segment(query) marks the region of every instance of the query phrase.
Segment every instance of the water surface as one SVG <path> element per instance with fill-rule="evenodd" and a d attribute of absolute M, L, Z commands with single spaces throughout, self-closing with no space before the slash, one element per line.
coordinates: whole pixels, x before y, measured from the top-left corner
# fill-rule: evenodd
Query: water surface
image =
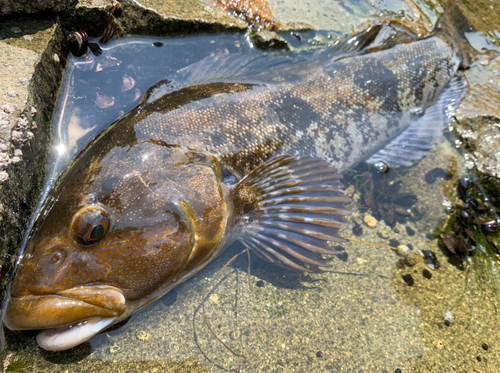
<path fill-rule="evenodd" d="M 302 274 L 281 269 L 252 256 L 249 288 L 246 253 L 227 267 L 222 267 L 243 247 L 235 245 L 201 272 L 146 309 L 139 312 L 120 328 L 102 333 L 83 345 L 66 352 L 50 353 L 39 350 L 32 339 L 18 340 L 17 344 L 25 348 L 35 370 L 41 372 L 112 371 L 253 372 L 393 372 L 399 369 L 403 372 L 495 372 L 500 364 L 500 343 L 497 293 L 483 283 L 477 271 L 470 264 L 461 269 L 449 263 L 433 234 L 446 216 L 451 164 L 454 178 L 465 172 L 463 156 L 454 148 L 454 139 L 450 137 L 412 168 L 393 169 L 387 174 L 372 173 L 379 190 L 401 182 L 399 193 L 415 195 L 417 200 L 408 217 L 400 217 L 391 227 L 383 221 L 378 211 L 368 210 L 359 189 L 362 172 L 346 174 L 347 192 L 352 198 L 352 221 L 357 224 L 356 232 L 346 231 L 343 235 L 375 243 L 407 246 L 415 253 L 431 249 L 440 264 L 438 271 L 423 263 L 401 268 L 397 264 L 400 258 L 391 250 L 359 243 L 344 244 L 345 256 L 326 258 L 333 267 L 318 274 Z M 100 56 L 69 59 L 56 114 L 53 119 L 55 137 L 52 173 L 59 174 L 93 136 L 136 105 L 150 86 L 173 75 L 177 70 L 210 55 L 225 53 L 257 54 L 245 35 L 226 34 L 176 38 L 126 38 L 103 45 Z M 326 48 L 329 41 L 354 29 L 376 16 L 420 17 L 426 25 L 436 21 L 438 13 L 432 4 L 420 1 L 410 4 L 397 1 L 301 2 L 274 0 L 269 3 L 280 21 L 302 21 L 316 26 L 322 31 L 303 34 L 302 41 L 286 35 L 295 48 Z M 215 339 L 204 322 L 202 312 L 202 291 L 208 285 L 205 303 L 207 319 L 214 332 L 242 358 L 234 355 Z M 366 214 L 378 219 L 377 227 L 371 229 L 364 221 Z"/>

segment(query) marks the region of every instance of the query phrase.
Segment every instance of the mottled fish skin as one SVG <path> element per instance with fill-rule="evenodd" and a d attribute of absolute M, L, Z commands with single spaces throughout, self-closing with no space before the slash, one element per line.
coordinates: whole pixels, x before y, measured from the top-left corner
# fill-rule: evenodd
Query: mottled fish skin
<path fill-rule="evenodd" d="M 106 326 L 124 319 L 200 270 L 234 239 L 233 232 L 242 232 L 242 216 L 236 216 L 234 207 L 244 199 L 241 195 L 235 195 L 231 185 L 258 167 L 264 167 L 258 175 L 266 173 L 266 160 L 279 155 L 320 157 L 339 169 L 348 168 L 369 157 L 415 121 L 412 108 L 422 112 L 429 108 L 462 65 L 462 52 L 452 37 L 438 33 L 425 39 L 397 45 L 389 49 L 342 56 L 324 54 L 300 65 L 276 67 L 268 81 L 261 78 L 240 82 L 209 82 L 179 89 L 159 99 L 143 104 L 118 121 L 91 143 L 60 179 L 41 213 L 12 287 L 12 296 L 4 322 L 11 329 L 50 329 L 38 340 L 45 349 L 66 349 L 84 341 Z M 316 232 L 318 236 L 336 238 L 336 229 L 348 226 L 342 218 L 349 213 L 342 209 L 345 200 L 337 186 L 339 176 L 326 164 L 306 158 L 291 162 L 284 158 L 268 170 L 286 175 L 295 173 L 308 183 L 317 175 L 327 178 L 331 186 L 312 183 L 312 190 L 322 198 L 300 205 L 302 197 L 278 202 L 293 212 L 311 210 L 313 214 L 338 214 L 328 222 L 333 230 L 321 226 Z M 64 328 L 83 320 L 98 327 L 73 343 L 43 342 L 46 338 L 65 333 Z M 251 188 L 239 188 L 245 191 L 249 206 L 258 205 Z M 325 239 L 310 238 L 307 244 L 315 249 L 317 242 Z M 294 230 L 292 236 L 304 231 L 290 223 Z M 314 169 L 312 178 L 307 174 L 309 165 Z M 272 190 L 272 180 L 263 190 Z M 107 320 L 105 326 L 99 326 L 99 320 Z"/>
<path fill-rule="evenodd" d="M 451 44 L 438 37 L 432 37 L 424 40 L 396 46 L 388 50 L 338 60 L 312 70 L 306 64 L 292 67 L 294 71 L 304 69 L 308 74 L 298 82 L 258 85 L 209 85 L 186 89 L 178 95 L 192 95 L 192 90 L 215 90 L 208 98 L 190 102 L 178 108 L 164 112 L 154 111 L 138 122 L 124 121 L 123 126 L 132 126 L 138 142 L 152 137 L 169 144 L 178 144 L 221 157 L 228 168 L 241 175 L 246 173 L 272 155 L 283 154 L 317 156 L 327 160 L 335 167 L 341 169 L 352 167 L 372 154 L 407 127 L 416 119 L 411 113 L 414 108 L 425 109 L 430 106 L 456 73 L 461 63 L 458 53 Z M 161 103 L 156 103 L 155 108 L 161 107 Z M 226 93 L 229 89 L 237 92 Z"/>

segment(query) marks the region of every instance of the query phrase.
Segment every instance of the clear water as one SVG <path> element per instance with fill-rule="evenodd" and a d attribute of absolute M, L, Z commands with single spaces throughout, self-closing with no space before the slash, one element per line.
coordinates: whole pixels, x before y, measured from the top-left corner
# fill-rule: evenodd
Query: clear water
<path fill-rule="evenodd" d="M 355 234 L 349 231 L 343 235 L 374 243 L 411 246 L 413 252 L 432 250 L 441 266 L 437 271 L 422 263 L 402 269 L 396 265 L 400 257 L 388 249 L 354 242 L 343 245 L 347 256 L 327 258 L 332 267 L 318 274 L 295 273 L 275 267 L 252 256 L 249 289 L 246 253 L 226 267 L 222 267 L 243 248 L 235 245 L 195 277 L 182 284 L 162 299 L 134 315 L 124 326 L 103 333 L 71 351 L 56 353 L 42 352 L 30 338 L 16 340 L 16 345 L 22 346 L 34 371 L 61 372 L 93 371 L 134 372 L 218 372 L 231 371 L 256 372 L 393 372 L 400 368 L 402 372 L 497 372 L 500 365 L 497 294 L 484 283 L 472 264 L 462 270 L 450 264 L 432 235 L 446 215 L 449 181 L 435 169 L 448 173 L 450 163 L 456 162 L 458 173 L 463 172 L 463 157 L 454 147 L 451 137 L 413 167 L 393 170 L 386 174 L 373 173 L 377 192 L 401 181 L 400 193 L 416 195 L 417 203 L 412 208 L 414 217 L 400 218 L 392 228 L 382 221 L 376 210 L 367 210 L 359 191 L 360 173 L 346 176 L 347 192 L 352 198 L 353 221 L 358 225 Z M 138 104 L 146 90 L 160 80 L 167 79 L 177 70 L 209 55 L 223 53 L 262 53 L 251 46 L 245 35 L 224 34 L 177 38 L 128 38 L 113 41 L 102 47 L 102 55 L 91 59 L 69 58 L 53 124 L 54 134 L 53 180 L 97 133 Z M 274 0 L 269 2 L 279 20 L 307 22 L 325 30 L 317 33 L 328 42 L 328 34 L 338 35 L 349 32 L 377 14 L 400 15 L 420 9 L 426 22 L 434 22 L 437 14 L 431 3 L 415 2 L 416 6 L 396 1 L 342 1 L 342 11 L 337 11 L 337 2 L 298 2 Z M 207 320 L 214 332 L 236 353 L 245 357 L 236 356 L 215 339 L 203 319 L 203 289 L 207 286 L 205 304 Z M 316 33 L 303 34 L 301 43 L 291 36 L 286 37 L 298 48 L 309 48 Z M 371 228 L 363 221 L 367 214 L 378 217 L 377 227 Z M 411 287 L 402 277 L 414 279 Z"/>

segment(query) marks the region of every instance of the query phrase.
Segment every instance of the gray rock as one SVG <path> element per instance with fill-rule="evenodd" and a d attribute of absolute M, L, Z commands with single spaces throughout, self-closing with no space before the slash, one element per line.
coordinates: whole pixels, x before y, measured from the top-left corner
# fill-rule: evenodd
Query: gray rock
<path fill-rule="evenodd" d="M 14 13 L 36 13 L 40 11 L 48 10 L 53 11 L 61 11 L 66 9 L 74 5 L 78 0 L 0 0 L 0 15 L 6 15 Z"/>

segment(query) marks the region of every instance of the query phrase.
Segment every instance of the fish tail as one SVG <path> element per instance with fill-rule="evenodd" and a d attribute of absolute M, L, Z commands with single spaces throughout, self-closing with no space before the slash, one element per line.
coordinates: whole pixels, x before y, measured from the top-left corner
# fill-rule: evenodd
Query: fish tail
<path fill-rule="evenodd" d="M 484 63 L 498 56 L 498 52 L 494 51 L 489 51 L 482 53 L 473 48 L 469 43 L 466 37 L 466 33 L 475 31 L 473 26 L 457 4 L 456 0 L 448 0 L 445 12 L 438 22 L 437 27 L 438 32 L 444 33 L 458 49 L 461 60 L 460 68 L 467 68 L 479 62 Z"/>

